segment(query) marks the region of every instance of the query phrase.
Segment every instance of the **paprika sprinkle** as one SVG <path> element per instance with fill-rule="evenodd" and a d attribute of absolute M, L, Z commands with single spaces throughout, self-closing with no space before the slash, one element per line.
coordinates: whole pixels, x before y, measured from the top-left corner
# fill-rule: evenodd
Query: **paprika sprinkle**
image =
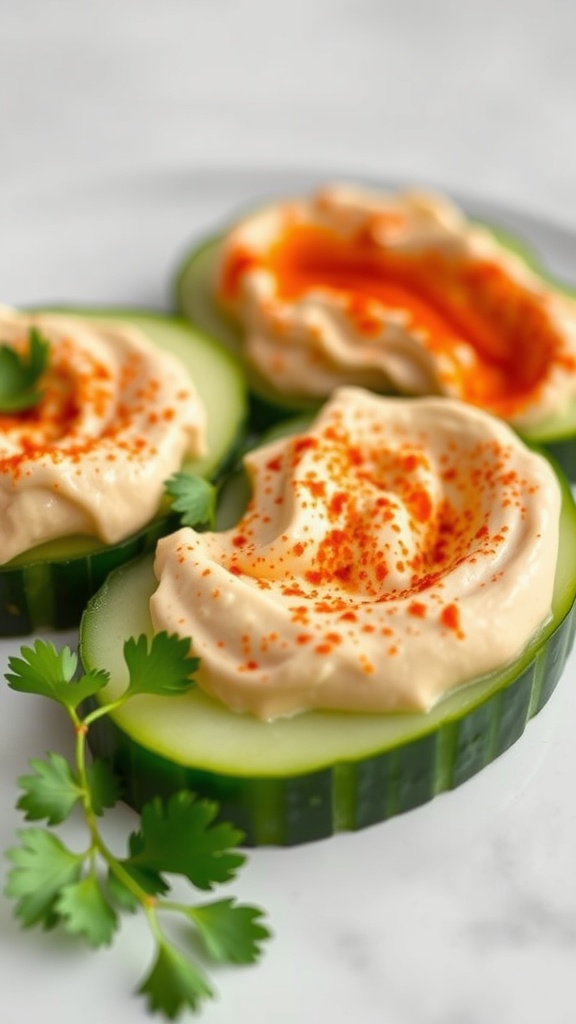
<path fill-rule="evenodd" d="M 158 542 L 155 569 L 159 584 L 150 602 L 154 627 L 193 637 L 194 651 L 201 659 L 198 684 L 233 709 L 268 719 L 315 707 L 374 712 L 427 709 L 446 691 L 502 666 L 515 657 L 550 613 L 557 555 L 560 494 L 555 475 L 544 458 L 528 449 L 505 423 L 467 404 L 448 398 L 397 399 L 381 397 L 359 388 L 339 388 L 304 434 L 284 437 L 250 453 L 245 459 L 253 494 L 240 522 L 232 530 L 213 534 L 184 529 Z"/>
<path fill-rule="evenodd" d="M 323 398 L 340 384 L 356 384 L 380 392 L 395 391 L 404 394 L 445 394 L 495 413 L 519 428 L 531 427 L 562 411 L 576 395 L 576 303 L 547 286 L 541 278 L 488 231 L 468 221 L 458 208 L 443 197 L 421 193 L 385 194 L 344 185 L 327 188 L 308 199 L 295 200 L 269 207 L 239 223 L 223 240 L 216 289 L 217 300 L 242 326 L 246 356 L 263 380 L 280 393 Z"/>

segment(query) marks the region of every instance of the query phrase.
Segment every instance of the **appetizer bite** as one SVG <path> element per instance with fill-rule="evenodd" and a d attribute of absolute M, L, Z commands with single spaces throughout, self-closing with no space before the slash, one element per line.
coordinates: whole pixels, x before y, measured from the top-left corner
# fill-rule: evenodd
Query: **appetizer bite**
<path fill-rule="evenodd" d="M 80 651 L 85 670 L 107 670 L 111 682 L 95 699 L 120 702 L 116 710 L 90 732 L 95 752 L 111 758 L 124 780 L 127 800 L 138 808 L 154 794 L 165 795 L 185 787 L 219 800 L 222 815 L 242 828 L 250 843 L 292 844 L 319 838 L 338 830 L 360 828 L 407 810 L 466 780 L 513 743 L 550 695 L 560 675 L 572 641 L 576 575 L 576 509 L 567 483 L 544 456 L 528 448 L 511 428 L 492 415 L 452 398 L 385 398 L 354 386 L 337 389 L 305 431 L 278 437 L 244 457 L 251 493 L 247 506 L 237 508 L 232 528 L 207 533 L 184 527 L 160 540 L 154 555 L 112 574 L 88 607 L 81 624 Z M 128 679 L 123 647 L 128 637 L 163 633 L 190 638 L 190 653 L 199 658 L 195 691 L 167 702 L 143 695 L 124 707 L 120 701 Z"/>
<path fill-rule="evenodd" d="M 453 396 L 500 416 L 530 441 L 556 445 L 556 454 L 576 473 L 576 301 L 540 275 L 532 261 L 487 228 L 471 222 L 457 206 L 441 195 L 418 192 L 387 193 L 350 185 L 333 185 L 311 196 L 286 200 L 257 210 L 190 254 L 179 272 L 176 291 L 179 308 L 187 317 L 237 349 L 247 364 L 252 390 L 267 403 L 280 408 L 311 408 L 342 384 L 359 385 L 381 393 Z"/>
<path fill-rule="evenodd" d="M 18 312 L 4 307 L 0 312 L 0 636 L 24 634 L 41 627 L 66 628 L 77 624 L 83 607 L 111 569 L 143 551 L 152 549 L 158 537 L 174 527 L 175 520 L 165 483 L 182 469 L 210 478 L 218 472 L 241 435 L 245 409 L 243 374 L 228 353 L 177 318 L 134 312 Z"/>

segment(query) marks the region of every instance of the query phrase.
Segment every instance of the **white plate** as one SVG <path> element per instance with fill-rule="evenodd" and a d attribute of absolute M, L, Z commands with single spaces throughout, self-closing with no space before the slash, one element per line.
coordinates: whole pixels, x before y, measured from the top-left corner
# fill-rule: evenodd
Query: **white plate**
<path fill-rule="evenodd" d="M 207 1005 L 200 1019 L 208 1024 L 319 1024 L 500 1024 L 566 1024 L 576 1018 L 576 820 L 573 791 L 576 774 L 576 661 L 573 656 L 555 695 L 515 747 L 469 783 L 422 808 L 370 830 L 291 850 L 255 850 L 229 894 L 266 907 L 275 936 L 257 967 L 215 971 L 219 1000 Z M 45 182 L 36 179 L 0 196 L 2 300 L 13 305 L 68 303 L 169 307 L 171 276 L 188 244 L 255 198 L 303 189 L 326 176 L 244 170 L 226 173 L 208 170 L 134 174 L 108 180 Z M 112 948 L 94 953 L 55 932 L 22 931 L 12 916 L 12 903 L 0 900 L 0 1019 L 8 1024 L 49 1019 L 61 1024 L 135 1024 L 145 1018 L 144 1003 L 132 994 L 148 967 L 153 950 L 143 919 L 128 918 Z M 0 687 L 0 848 L 12 846 L 22 817 L 15 811 L 16 777 L 26 771 L 29 758 L 42 757 L 48 749 L 70 751 L 68 728 L 57 706 Z M 536 249 L 551 271 L 576 282 L 576 236 L 525 214 L 469 202 L 470 211 L 516 232 Z M 131 811 L 121 808 L 110 817 L 111 841 L 115 843 L 136 823 Z M 22 643 L 1 641 L 0 672 Z M 75 641 L 73 633 L 56 637 L 57 642 Z M 71 838 L 81 848 L 81 828 Z"/>

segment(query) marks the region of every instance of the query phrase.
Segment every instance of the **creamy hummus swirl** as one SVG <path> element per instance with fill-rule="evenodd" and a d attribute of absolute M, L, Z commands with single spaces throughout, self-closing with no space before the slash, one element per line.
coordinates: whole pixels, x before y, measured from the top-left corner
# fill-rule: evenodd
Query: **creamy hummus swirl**
<path fill-rule="evenodd" d="M 232 709 L 267 719 L 316 708 L 379 712 L 429 708 L 444 692 L 513 661 L 550 614 L 557 556 L 560 495 L 555 475 L 545 459 L 529 450 L 505 424 L 486 413 L 449 398 L 398 399 L 381 397 L 357 388 L 339 388 L 305 434 L 277 440 L 249 454 L 245 460 L 253 491 L 247 510 L 235 529 L 201 534 L 185 528 L 159 542 L 154 566 L 159 584 L 150 601 L 154 627 L 189 636 L 201 663 L 199 685 Z"/>
<path fill-rule="evenodd" d="M 116 543 L 145 525 L 159 509 L 166 479 L 179 468 L 185 456 L 199 456 L 203 451 L 205 410 L 192 382 L 177 359 L 148 341 L 138 329 L 120 322 L 84 320 L 61 314 L 23 314 L 0 308 L 0 343 L 26 352 L 30 328 L 35 327 L 49 344 L 48 365 L 39 383 L 42 396 L 37 405 L 16 414 L 0 413 L 0 565 L 44 541 L 75 534 L 95 536 L 108 545 Z"/>
<path fill-rule="evenodd" d="M 576 394 L 576 302 L 547 286 L 542 278 L 491 233 L 470 222 L 454 204 L 442 196 L 419 192 L 383 193 L 353 186 L 333 185 L 312 196 L 272 205 L 239 222 L 221 241 L 214 285 L 216 299 L 241 326 L 245 355 L 258 377 L 278 392 L 302 398 L 323 398 L 341 384 L 354 384 L 382 392 L 450 395 L 494 412 L 518 428 L 530 428 L 563 412 Z"/>

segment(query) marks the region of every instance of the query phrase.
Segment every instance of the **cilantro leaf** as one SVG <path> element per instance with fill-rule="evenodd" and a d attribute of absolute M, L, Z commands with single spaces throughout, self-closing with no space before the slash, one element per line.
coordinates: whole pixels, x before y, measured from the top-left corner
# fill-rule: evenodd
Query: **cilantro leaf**
<path fill-rule="evenodd" d="M 205 976 L 193 962 L 188 959 L 174 946 L 164 941 L 159 948 L 156 960 L 149 974 L 139 989 L 139 993 L 147 997 L 149 1009 L 153 1012 L 160 1012 L 170 1019 L 175 1019 L 187 1007 L 194 1011 L 198 1009 L 202 999 L 210 997 L 214 994 Z"/>
<path fill-rule="evenodd" d="M 118 920 L 116 912 L 104 895 L 95 875 L 91 873 L 83 879 L 65 886 L 56 901 L 55 908 L 67 933 L 81 935 L 93 948 L 110 944 L 118 925 Z"/>
<path fill-rule="evenodd" d="M 16 913 L 26 927 L 41 923 L 48 928 L 53 926 L 57 920 L 55 904 L 62 888 L 79 880 L 81 873 L 83 857 L 70 851 L 57 836 L 44 829 L 30 828 L 20 831 L 21 845 L 8 851 L 7 856 L 14 866 L 9 872 L 5 891 L 6 895 L 17 899 Z"/>
<path fill-rule="evenodd" d="M 180 471 L 172 475 L 165 483 L 165 490 L 172 499 L 172 508 L 180 514 L 180 519 L 183 526 L 197 527 L 202 526 L 213 526 L 215 517 L 216 497 L 215 488 L 207 481 L 201 477 L 185 472 Z"/>
<path fill-rule="evenodd" d="M 82 789 L 67 759 L 58 754 L 49 752 L 45 761 L 35 760 L 30 761 L 34 774 L 20 777 L 17 782 L 25 792 L 16 805 L 23 811 L 26 820 L 46 819 L 49 824 L 57 824 L 65 820 L 82 794 Z"/>
<path fill-rule="evenodd" d="M 88 764 L 86 771 L 90 794 L 92 809 L 96 815 L 101 816 L 106 808 L 112 808 L 120 798 L 121 792 L 120 782 L 109 762 L 97 758 Z"/>
<path fill-rule="evenodd" d="M 255 907 L 236 904 L 233 899 L 226 899 L 199 906 L 186 908 L 185 914 L 195 923 L 207 952 L 215 961 L 241 964 L 254 963 L 261 953 L 260 944 L 271 935 L 269 930 L 261 924 L 262 911 Z"/>
<path fill-rule="evenodd" d="M 129 680 L 126 691 L 119 699 L 84 713 L 81 704 L 109 682 L 108 672 L 92 671 L 78 677 L 78 656 L 67 646 L 58 651 L 50 643 L 40 640 L 10 659 L 6 679 L 13 690 L 44 696 L 56 701 L 68 710 L 76 736 L 74 762 L 49 751 L 45 759 L 30 761 L 31 773 L 21 776 L 18 806 L 28 820 L 45 819 L 50 826 L 62 823 L 79 802 L 90 839 L 86 851 L 77 855 L 48 829 L 28 828 L 19 833 L 20 845 L 6 852 L 11 865 L 6 878 L 6 895 L 16 900 L 15 913 L 25 927 L 39 924 L 48 929 L 57 925 L 96 948 L 111 943 L 117 929 L 120 911 L 143 909 L 156 944 L 157 956 L 140 989 L 151 1009 L 173 1019 L 185 1008 L 197 1009 L 202 1000 L 214 994 L 201 968 L 167 940 L 160 921 L 160 913 L 172 912 L 184 915 L 207 953 L 215 962 L 252 963 L 260 954 L 260 945 L 269 935 L 258 908 L 236 905 L 233 899 L 192 907 L 170 897 L 166 874 L 180 874 L 203 891 L 230 880 L 246 858 L 236 848 L 244 836 L 237 828 L 217 821 L 218 805 L 185 790 L 163 803 L 158 797 L 143 807 L 139 829 L 129 836 L 127 857 L 120 859 L 112 852 L 99 829 L 96 818 L 119 800 L 121 784 L 109 762 L 101 757 L 86 761 L 87 736 L 93 723 L 132 696 L 140 694 L 171 695 L 184 694 L 193 684 L 191 677 L 200 661 L 189 653 L 191 641 L 161 632 L 150 640 L 145 636 L 128 640 L 124 648 Z"/>
<path fill-rule="evenodd" d="M 189 676 L 198 669 L 199 659 L 190 655 L 190 640 L 161 631 L 153 636 L 149 646 L 147 637 L 143 634 L 136 638 L 130 637 L 124 645 L 124 657 L 129 670 L 129 684 L 125 695 L 132 696 L 145 693 L 163 696 L 180 696 L 196 684 Z"/>
<path fill-rule="evenodd" d="M 47 697 L 70 709 L 74 709 L 88 697 L 99 691 L 109 680 L 108 672 L 100 671 L 92 671 L 84 675 L 78 681 L 74 680 L 78 662 L 77 656 L 67 645 L 57 651 L 52 643 L 38 639 L 32 647 L 22 647 L 21 652 L 22 657 L 10 657 L 8 664 L 11 671 L 5 675 L 10 687 L 14 690 Z"/>
<path fill-rule="evenodd" d="M 36 387 L 47 365 L 50 344 L 35 327 L 29 331 L 29 343 L 28 352 L 23 356 L 9 344 L 0 344 L 0 412 L 13 413 L 28 409 L 39 402 L 42 392 Z"/>
<path fill-rule="evenodd" d="M 141 819 L 141 830 L 131 838 L 131 855 L 129 862 L 135 866 L 160 872 L 179 874 L 186 877 L 198 888 L 208 890 L 216 884 L 231 880 L 246 857 L 235 849 L 244 835 L 228 823 L 213 823 L 219 806 L 210 800 L 199 800 L 190 791 L 182 791 L 172 796 L 165 804 L 157 797 L 143 807 Z"/>

